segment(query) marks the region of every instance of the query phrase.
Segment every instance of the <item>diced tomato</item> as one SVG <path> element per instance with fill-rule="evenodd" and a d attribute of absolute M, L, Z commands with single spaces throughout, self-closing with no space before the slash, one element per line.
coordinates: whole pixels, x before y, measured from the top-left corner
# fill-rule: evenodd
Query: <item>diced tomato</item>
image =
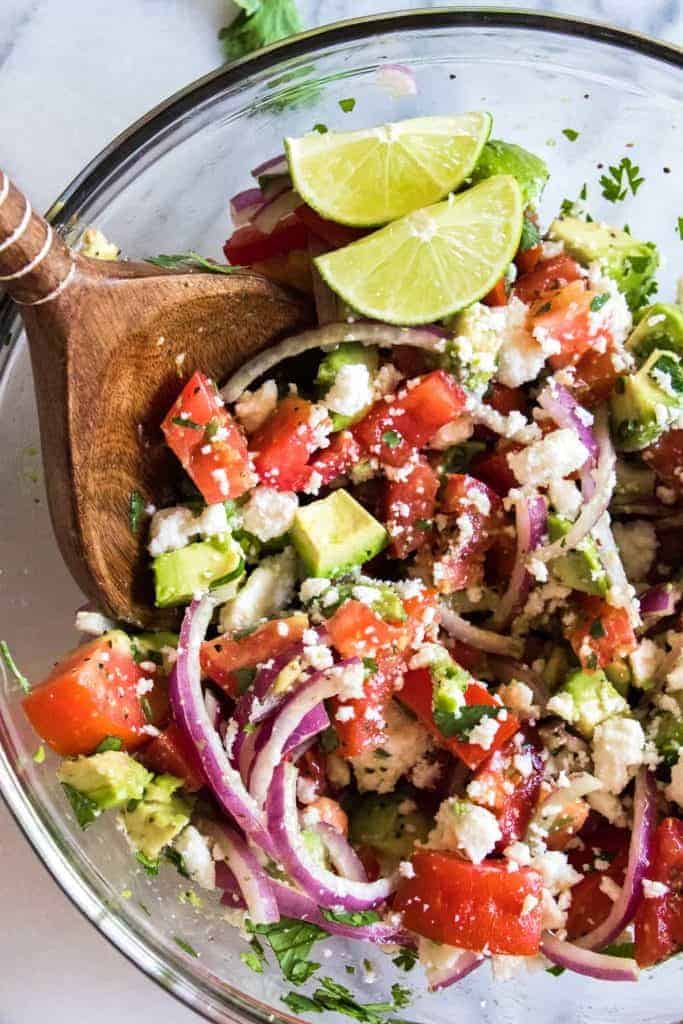
<path fill-rule="evenodd" d="M 664 820 L 657 829 L 652 850 L 650 867 L 647 874 L 648 879 L 660 882 L 667 886 L 669 891 L 661 896 L 644 899 L 636 915 L 635 926 L 636 959 L 640 966 L 649 967 L 668 957 L 683 947 L 683 821 L 671 817 Z"/>
<path fill-rule="evenodd" d="M 366 872 L 368 881 L 376 881 L 382 874 L 381 865 L 373 848 L 369 846 L 364 845 L 356 848 L 356 852 Z"/>
<path fill-rule="evenodd" d="M 412 467 L 405 479 L 386 479 L 385 484 L 383 520 L 392 539 L 391 554 L 395 557 L 402 559 L 425 542 L 436 505 L 436 497 L 439 487 L 439 478 L 425 458 L 420 458 Z"/>
<path fill-rule="evenodd" d="M 326 486 L 334 480 L 345 473 L 360 460 L 360 448 L 352 433 L 347 430 L 342 430 L 332 436 L 328 447 L 321 450 L 310 464 L 311 474 L 320 474 L 320 486 Z"/>
<path fill-rule="evenodd" d="M 332 644 L 342 657 L 374 657 L 379 650 L 383 657 L 404 651 L 422 639 L 426 627 L 438 620 L 438 596 L 435 590 L 424 588 L 416 595 L 402 600 L 407 617 L 404 621 L 386 622 L 369 606 L 352 598 L 341 605 L 327 623 L 327 630 Z"/>
<path fill-rule="evenodd" d="M 389 401 L 382 399 L 375 403 L 363 419 L 353 427 L 353 433 L 363 449 L 370 455 L 377 456 L 386 464 L 397 466 L 403 464 L 414 449 L 422 447 L 429 442 L 441 427 L 450 422 L 465 408 L 466 396 L 464 391 L 451 375 L 440 369 L 410 381 Z"/>
<path fill-rule="evenodd" d="M 590 303 L 595 294 L 587 291 L 584 280 L 576 280 L 556 292 L 540 298 L 532 307 L 531 316 L 534 329 L 545 332 L 548 336 L 561 345 L 561 350 L 549 357 L 550 365 L 556 370 L 575 363 L 589 348 L 593 341 L 590 326 Z"/>
<path fill-rule="evenodd" d="M 295 395 L 290 395 L 282 400 L 265 422 L 250 438 L 250 448 L 253 453 L 254 466 L 261 482 L 279 490 L 296 491 L 302 488 L 310 478 L 311 468 L 308 464 L 311 456 L 320 446 L 320 424 L 314 423 L 315 411 L 312 403 Z"/>
<path fill-rule="evenodd" d="M 647 448 L 642 454 L 643 459 L 655 472 L 661 481 L 679 493 L 683 490 L 683 429 L 671 429 L 661 435 L 659 439 Z"/>
<path fill-rule="evenodd" d="M 485 553 L 493 543 L 503 524 L 501 500 L 498 495 L 481 480 L 465 474 L 448 474 L 439 508 L 454 522 L 455 535 L 451 537 L 449 529 L 439 533 L 439 540 L 445 541 L 445 550 L 434 557 L 434 580 L 441 593 L 452 593 L 477 584 L 482 580 Z"/>
<path fill-rule="evenodd" d="M 214 383 L 198 370 L 186 384 L 161 424 L 167 443 L 202 494 L 208 504 L 218 503 L 241 495 L 253 484 L 253 478 L 249 466 L 246 440 L 240 428 L 224 407 Z"/>
<path fill-rule="evenodd" d="M 331 702 L 333 723 L 339 742 L 338 753 L 344 757 L 354 757 L 380 747 L 386 739 L 384 712 L 401 677 L 404 667 L 403 659 L 396 654 L 377 658 L 377 671 L 369 675 L 364 684 L 364 697 L 345 701 L 341 701 L 335 698 Z M 341 707 L 351 709 L 346 713 L 353 717 L 340 719 L 337 714 Z"/>
<path fill-rule="evenodd" d="M 202 788 L 206 783 L 200 760 L 195 749 L 176 723 L 172 722 L 157 736 L 152 739 L 142 751 L 140 758 L 147 768 L 159 774 L 167 773 L 183 779 L 187 790 L 193 792 Z"/>
<path fill-rule="evenodd" d="M 366 230 L 350 227 L 323 218 L 305 203 L 295 209 L 295 216 L 306 228 L 308 232 L 323 240 L 331 247 L 335 249 L 347 245 L 368 233 Z"/>
<path fill-rule="evenodd" d="M 253 270 L 276 282 L 309 294 L 313 293 L 313 281 L 310 255 L 308 251 L 296 249 L 283 254 L 278 254 L 251 264 Z"/>
<path fill-rule="evenodd" d="M 544 771 L 544 763 L 541 756 L 542 748 L 529 739 L 520 745 L 512 741 L 494 751 L 478 769 L 472 781 L 477 784 L 469 791 L 473 800 L 485 807 L 496 815 L 502 835 L 497 847 L 501 851 L 524 835 L 534 812 L 538 798 Z M 520 772 L 517 758 L 524 759 L 524 772 Z"/>
<path fill-rule="evenodd" d="M 571 890 L 572 898 L 567 917 L 567 932 L 570 939 L 579 938 L 595 928 L 605 920 L 611 911 L 613 902 L 609 895 L 600 887 L 604 878 L 609 878 L 621 887 L 623 883 L 627 861 L 627 852 L 625 849 L 610 860 L 609 868 L 605 870 L 590 870 Z M 578 871 L 587 865 L 592 866 L 593 855 L 585 849 L 579 858 L 579 863 L 575 865 Z"/>
<path fill-rule="evenodd" d="M 306 250 L 309 234 L 308 229 L 295 214 L 290 214 L 281 221 L 270 234 L 265 234 L 251 225 L 246 225 L 237 229 L 225 243 L 223 249 L 227 261 L 233 265 L 250 265 L 297 249 Z"/>
<path fill-rule="evenodd" d="M 485 659 L 483 652 L 462 642 L 452 637 L 445 637 L 444 644 L 455 661 L 469 672 L 475 674 L 482 666 Z"/>
<path fill-rule="evenodd" d="M 482 300 L 483 303 L 491 307 L 499 307 L 507 305 L 508 299 L 508 294 L 505 276 L 503 276 L 484 297 Z"/>
<path fill-rule="evenodd" d="M 570 390 L 580 404 L 590 408 L 608 400 L 619 374 L 615 367 L 613 356 L 613 346 L 606 344 L 604 352 L 591 348 L 581 356 L 575 367 L 573 379 Z"/>
<path fill-rule="evenodd" d="M 488 750 L 484 750 L 480 745 L 466 742 L 453 737 L 445 737 L 436 726 L 433 715 L 433 685 L 431 675 L 428 669 L 414 669 L 405 674 L 402 687 L 398 693 L 399 700 L 414 712 L 417 717 L 435 738 L 439 744 L 461 759 L 470 769 L 474 770 L 515 733 L 520 725 L 518 719 L 509 712 L 505 712 L 506 716 L 503 721 L 499 721 L 497 731 Z M 467 706 L 495 706 L 498 702 L 482 684 L 473 681 L 465 690 L 465 702 Z"/>
<path fill-rule="evenodd" d="M 511 873 L 501 861 L 488 860 L 476 865 L 462 860 L 455 853 L 420 850 L 412 858 L 414 877 L 401 879 L 392 909 L 403 914 L 403 924 L 411 930 L 436 942 L 479 952 L 486 951 L 493 954 L 531 956 L 538 952 L 541 938 L 541 903 L 542 879 L 538 872 L 528 867 Z M 524 914 L 524 905 L 530 896 L 536 901 L 532 909 Z"/>
<path fill-rule="evenodd" d="M 581 269 L 576 261 L 565 255 L 560 255 L 551 259 L 540 261 L 532 272 L 520 275 L 514 285 L 514 295 L 528 305 L 545 293 L 558 289 L 571 282 L 581 278 Z"/>
<path fill-rule="evenodd" d="M 581 595 L 575 599 L 579 618 L 577 624 L 571 628 L 567 638 L 577 656 L 585 668 L 602 668 L 624 657 L 636 648 L 637 641 L 626 609 L 609 604 L 600 597 Z"/>
<path fill-rule="evenodd" d="M 141 679 L 150 677 L 150 672 L 142 670 L 133 658 L 128 640 L 123 633 L 113 632 L 97 638 L 69 653 L 52 670 L 44 681 L 35 687 L 23 700 L 23 707 L 34 729 L 53 750 L 63 756 L 90 755 L 107 736 L 119 738 L 126 750 L 133 751 L 149 738 L 142 730 L 148 724 L 137 688 Z"/>
<path fill-rule="evenodd" d="M 509 387 L 499 383 L 493 383 L 489 389 L 484 399 L 484 403 L 490 406 L 503 415 L 508 415 L 514 411 L 527 415 L 528 410 L 528 400 L 522 388 L 516 387 Z"/>
<path fill-rule="evenodd" d="M 237 696 L 239 692 L 239 680 L 236 670 L 254 667 L 258 664 L 283 653 L 299 641 L 308 625 L 306 614 L 298 613 L 289 617 L 267 621 L 246 636 L 234 638 L 228 633 L 202 643 L 200 661 L 202 672 L 217 684 L 230 696 Z"/>
<path fill-rule="evenodd" d="M 501 497 L 505 497 L 510 489 L 517 486 L 517 480 L 507 461 L 507 453 L 519 450 L 523 446 L 501 440 L 493 451 L 483 453 L 474 457 L 469 467 L 470 473 L 487 484 L 497 494 Z"/>
<path fill-rule="evenodd" d="M 542 253 L 542 247 L 540 244 L 531 247 L 523 251 L 518 251 L 515 258 L 515 262 L 519 276 L 529 274 L 535 270 L 541 259 Z"/>

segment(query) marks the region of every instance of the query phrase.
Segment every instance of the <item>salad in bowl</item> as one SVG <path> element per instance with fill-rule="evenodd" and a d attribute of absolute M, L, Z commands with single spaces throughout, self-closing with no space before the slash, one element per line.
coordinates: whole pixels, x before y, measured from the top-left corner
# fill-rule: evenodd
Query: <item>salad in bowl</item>
<path fill-rule="evenodd" d="M 208 890 L 220 890 L 226 920 L 245 936 L 244 962 L 258 972 L 271 955 L 295 989 L 282 998 L 295 1012 L 338 1009 L 347 997 L 327 979 L 316 989 L 315 941 L 337 935 L 357 940 L 359 964 L 372 943 L 406 969 L 421 961 L 431 989 L 446 988 L 489 961 L 497 978 L 536 967 L 626 982 L 683 947 L 683 702 L 683 635 L 678 542 L 683 463 L 683 310 L 674 302 L 655 301 L 658 250 L 626 229 L 594 221 L 582 202 L 564 204 L 551 224 L 542 226 L 536 207 L 549 174 L 542 159 L 511 142 L 492 139 L 489 113 L 416 118 L 350 133 L 319 126 L 252 171 L 255 183 L 230 201 L 235 230 L 225 244 L 226 264 L 203 261 L 215 273 L 246 266 L 312 296 L 319 324 L 254 356 L 226 381 L 212 381 L 199 367 L 189 370 L 159 429 L 178 462 L 177 494 L 161 508 L 132 493 L 131 529 L 145 535 L 157 607 L 178 610 L 179 632 L 139 632 L 87 606 L 76 614 L 85 641 L 27 688 L 23 709 L 43 742 L 61 757 L 58 778 L 81 826 L 97 830 L 100 815 L 116 815 L 122 841 L 149 874 L 175 869 Z M 611 167 L 613 187 L 637 189 L 637 168 Z M 100 256 L 117 255 L 96 233 L 90 238 Z M 403 1006 L 400 985 L 388 1010 Z"/>

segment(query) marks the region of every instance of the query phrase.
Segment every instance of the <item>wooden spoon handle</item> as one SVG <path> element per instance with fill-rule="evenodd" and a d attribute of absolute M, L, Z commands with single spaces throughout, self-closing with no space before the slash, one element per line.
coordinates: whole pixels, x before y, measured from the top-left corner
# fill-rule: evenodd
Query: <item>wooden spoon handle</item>
<path fill-rule="evenodd" d="M 39 305 L 57 297 L 67 287 L 74 276 L 76 268 L 74 256 L 49 223 L 32 209 L 29 200 L 10 180 L 0 167 L 0 289 L 4 288 L 19 305 Z"/>

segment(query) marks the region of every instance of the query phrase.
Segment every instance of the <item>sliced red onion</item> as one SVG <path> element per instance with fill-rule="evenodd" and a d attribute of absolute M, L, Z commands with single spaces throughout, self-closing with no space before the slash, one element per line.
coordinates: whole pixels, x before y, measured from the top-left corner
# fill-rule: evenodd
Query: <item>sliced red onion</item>
<path fill-rule="evenodd" d="M 470 623 L 457 613 L 442 603 L 441 608 L 441 624 L 449 634 L 464 643 L 474 648 L 488 653 L 512 657 L 519 657 L 522 649 L 522 642 L 515 638 L 475 626 Z"/>
<path fill-rule="evenodd" d="M 278 194 L 259 209 L 251 220 L 252 226 L 268 236 L 283 219 L 293 213 L 296 208 L 301 205 L 301 201 L 295 190 L 290 189 Z"/>
<path fill-rule="evenodd" d="M 360 882 L 342 878 L 315 862 L 308 853 L 303 842 L 299 825 L 296 794 L 297 769 L 286 761 L 276 766 L 267 796 L 266 805 L 268 826 L 278 858 L 288 873 L 319 906 L 351 912 L 370 909 L 384 902 L 396 887 L 397 879 L 395 875 L 372 882 Z"/>
<path fill-rule="evenodd" d="M 222 891 L 222 895 L 220 900 L 221 904 L 232 909 L 246 909 L 246 904 L 234 874 L 224 860 L 215 862 L 216 884 L 216 888 Z"/>
<path fill-rule="evenodd" d="M 320 822 L 312 826 L 312 830 L 320 836 L 332 864 L 340 875 L 351 880 L 359 882 L 368 882 L 367 873 L 358 855 L 344 835 L 327 823 Z"/>
<path fill-rule="evenodd" d="M 523 607 L 532 584 L 532 576 L 527 568 L 529 557 L 538 547 L 546 531 L 547 511 L 545 500 L 540 496 L 529 498 L 522 494 L 515 501 L 515 508 L 517 543 L 516 556 L 508 587 L 502 597 L 493 619 L 495 625 L 502 629 L 508 625 L 515 613 Z"/>
<path fill-rule="evenodd" d="M 582 539 L 590 533 L 609 505 L 616 480 L 615 468 L 616 464 L 616 456 L 610 437 L 606 410 L 600 409 L 595 416 L 594 434 L 598 445 L 598 456 L 597 465 L 593 473 L 594 491 L 589 499 L 585 502 L 579 515 L 566 535 L 539 549 L 534 554 L 534 558 L 547 562 L 576 548 Z"/>
<path fill-rule="evenodd" d="M 261 189 L 265 201 L 269 201 L 292 188 L 291 177 L 287 174 L 285 175 L 275 176 L 264 182 Z"/>
<path fill-rule="evenodd" d="M 609 581 L 608 599 L 612 604 L 626 609 L 632 626 L 636 628 L 641 625 L 639 605 L 634 590 L 627 577 L 620 554 L 612 533 L 609 512 L 604 512 L 593 528 L 592 534 L 598 546 L 601 560 Z"/>
<path fill-rule="evenodd" d="M 277 176 L 289 173 L 289 169 L 287 159 L 283 153 L 268 159 L 250 171 L 252 177 L 258 179 L 266 176 L 271 177 Z"/>
<path fill-rule="evenodd" d="M 549 413 L 555 421 L 558 427 L 571 429 L 577 436 L 589 453 L 590 461 L 593 467 L 597 464 L 599 453 L 599 446 L 591 428 L 594 416 L 576 401 L 569 391 L 552 379 L 541 392 L 538 397 L 538 404 Z"/>
<path fill-rule="evenodd" d="M 169 696 L 174 718 L 196 749 L 211 791 L 225 812 L 238 823 L 242 830 L 267 853 L 273 855 L 274 845 L 265 824 L 263 813 L 245 787 L 240 775 L 231 764 L 226 749 L 207 712 L 201 688 L 200 648 L 213 613 L 213 601 L 208 595 L 193 601 L 186 610 L 181 629 L 176 663 L 169 678 Z"/>
<path fill-rule="evenodd" d="M 280 918 L 279 908 L 269 878 L 253 852 L 235 830 L 225 824 L 211 821 L 200 821 L 199 828 L 205 834 L 211 836 L 224 858 L 235 879 L 246 905 L 248 915 L 254 924 L 265 924 L 276 923 Z"/>
<path fill-rule="evenodd" d="M 209 720 L 215 729 L 218 729 L 221 718 L 221 706 L 216 696 L 211 690 L 207 689 L 204 695 L 204 700 L 205 706 Z"/>
<path fill-rule="evenodd" d="M 344 683 L 345 672 L 360 665 L 359 659 L 351 659 L 322 671 L 316 672 L 289 695 L 273 717 L 268 735 L 261 749 L 256 753 L 251 769 L 249 790 L 260 807 L 265 803 L 267 792 L 275 769 L 282 761 L 287 749 L 292 749 L 310 735 L 301 732 L 302 723 L 311 713 L 315 712 L 314 722 L 322 721 L 319 708 L 323 701 L 337 694 Z M 323 709 L 324 722 L 328 721 Z"/>
<path fill-rule="evenodd" d="M 680 589 L 671 584 L 653 586 L 639 597 L 641 615 L 664 617 L 674 614 L 682 595 Z"/>
<path fill-rule="evenodd" d="M 447 988 L 461 980 L 482 964 L 485 958 L 482 954 L 463 950 L 455 963 L 443 968 L 432 968 L 428 967 L 425 971 L 430 991 L 437 991 Z"/>
<path fill-rule="evenodd" d="M 656 825 L 656 789 L 654 776 L 643 766 L 639 771 L 635 783 L 633 821 L 626 873 L 619 897 L 613 904 L 608 917 L 593 930 L 576 941 L 576 945 L 587 950 L 600 950 L 613 941 L 632 920 L 643 897 L 642 884 L 647 872 L 651 846 Z"/>
<path fill-rule="evenodd" d="M 409 66 L 398 64 L 386 64 L 379 67 L 376 73 L 376 80 L 379 85 L 387 90 L 395 97 L 410 95 L 416 95 L 418 91 L 414 72 Z"/>
<path fill-rule="evenodd" d="M 560 940 L 547 931 L 542 937 L 540 948 L 542 953 L 555 965 L 568 969 L 576 973 L 604 981 L 638 981 L 639 969 L 635 960 L 595 952 L 581 948 L 573 943 Z"/>
<path fill-rule="evenodd" d="M 307 747 L 329 724 L 329 720 L 323 704 L 320 703 L 304 716 L 286 740 L 283 750 L 283 757 L 290 754 L 295 761 Z M 255 758 L 263 749 L 271 736 L 276 716 L 264 722 L 258 730 L 247 737 L 240 751 L 239 766 L 242 777 L 249 786 Z"/>
<path fill-rule="evenodd" d="M 264 204 L 264 195 L 260 188 L 252 188 L 237 194 L 230 199 L 230 213 L 233 224 L 236 228 L 243 226 L 251 221 L 252 218 Z"/>
<path fill-rule="evenodd" d="M 260 353 L 241 367 L 227 382 L 221 390 L 221 395 L 226 403 L 235 402 L 252 383 L 282 361 L 299 355 L 312 349 L 327 349 L 348 341 L 358 341 L 369 346 L 389 347 L 407 345 L 435 352 L 442 351 L 444 343 L 443 335 L 430 328 L 398 327 L 366 322 L 328 324 L 290 337 Z"/>
<path fill-rule="evenodd" d="M 331 935 L 337 935 L 345 938 L 383 944 L 393 943 L 413 948 L 415 944 L 413 934 L 399 927 L 382 921 L 356 926 L 329 920 L 323 916 L 316 902 L 309 896 L 282 882 L 273 880 L 272 884 L 276 899 L 282 916 L 312 923 L 324 929 Z"/>

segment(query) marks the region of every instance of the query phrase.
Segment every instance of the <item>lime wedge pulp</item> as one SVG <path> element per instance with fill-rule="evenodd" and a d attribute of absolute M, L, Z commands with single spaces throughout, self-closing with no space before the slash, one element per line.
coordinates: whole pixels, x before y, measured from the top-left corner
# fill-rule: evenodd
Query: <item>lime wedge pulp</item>
<path fill-rule="evenodd" d="M 411 325 L 437 321 L 483 297 L 504 274 L 518 247 L 523 223 L 523 201 L 519 184 L 511 175 L 497 175 L 440 203 L 418 210 L 346 246 L 316 258 L 316 266 L 329 286 L 353 308 L 365 316 L 394 324 Z"/>
<path fill-rule="evenodd" d="M 437 202 L 460 185 L 472 171 L 489 136 L 492 122 L 491 115 L 485 112 L 473 112 L 451 117 L 437 116 L 417 118 L 352 132 L 310 133 L 300 138 L 285 138 L 285 148 L 294 187 L 304 201 L 325 218 L 351 226 L 377 226 L 398 218 L 412 211 Z"/>

